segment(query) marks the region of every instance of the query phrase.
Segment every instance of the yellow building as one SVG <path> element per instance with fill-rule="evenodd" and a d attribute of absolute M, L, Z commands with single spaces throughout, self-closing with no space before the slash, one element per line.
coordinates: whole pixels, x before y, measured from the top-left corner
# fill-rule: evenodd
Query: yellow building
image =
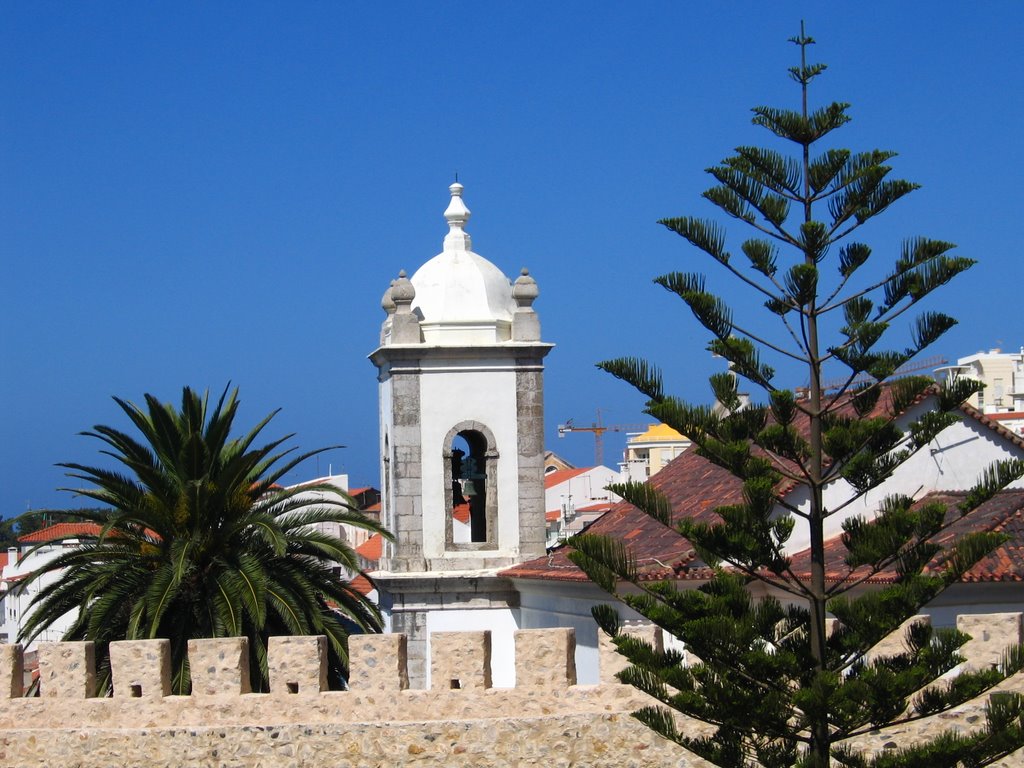
<path fill-rule="evenodd" d="M 668 425 L 662 424 L 652 424 L 645 432 L 629 436 L 627 442 L 623 461 L 620 466 L 620 473 L 625 480 L 645 481 L 663 468 L 670 462 L 689 448 L 692 444 L 690 440 Z"/>

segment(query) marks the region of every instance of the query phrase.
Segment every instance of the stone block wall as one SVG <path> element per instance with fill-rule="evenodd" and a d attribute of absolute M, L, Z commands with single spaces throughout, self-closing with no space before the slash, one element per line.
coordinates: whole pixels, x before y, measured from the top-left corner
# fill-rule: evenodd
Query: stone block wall
<path fill-rule="evenodd" d="M 119 683 L 113 690 L 114 697 L 141 698 L 161 698 L 171 694 L 171 667 L 170 644 L 169 640 L 155 640 L 150 642 L 120 641 L 111 642 L 109 648 L 110 661 L 114 677 Z"/>
<path fill-rule="evenodd" d="M 370 635 L 350 638 L 350 691 L 326 691 L 324 638 L 273 638 L 269 644 L 270 694 L 250 694 L 247 684 L 247 649 L 243 638 L 192 641 L 189 646 L 194 693 L 189 696 L 168 696 L 170 677 L 167 642 L 159 640 L 116 643 L 111 647 L 113 697 L 94 698 L 94 650 L 91 643 L 50 644 L 40 647 L 40 697 L 22 699 L 20 646 L 0 646 L 0 766 L 165 767 L 231 766 L 235 768 L 341 768 L 403 766 L 460 768 L 472 766 L 586 766 L 596 768 L 650 765 L 707 768 L 708 764 L 650 732 L 628 714 L 648 702 L 634 689 L 607 681 L 595 686 L 575 685 L 574 635 L 570 628 L 517 631 L 516 636 L 517 687 L 493 689 L 486 673 L 490 637 L 487 632 L 435 633 L 431 658 L 447 660 L 431 676 L 439 683 L 431 690 L 409 690 L 404 636 Z M 968 703 L 954 714 L 871 734 L 860 745 L 881 751 L 948 727 L 967 731 L 982 724 L 983 699 Z M 1021 641 L 1020 613 L 983 621 L 988 633 L 972 632 L 980 658 L 971 663 L 990 663 L 993 647 Z M 1024 691 L 1024 677 L 1016 676 L 1001 688 Z"/>
<path fill-rule="evenodd" d="M 489 630 L 475 632 L 436 632 L 431 635 L 431 690 L 453 689 L 483 690 L 491 688 L 491 640 Z"/>
<path fill-rule="evenodd" d="M 268 647 L 268 660 L 270 688 L 276 695 L 309 694 L 315 695 L 328 690 L 327 671 L 327 638 L 323 636 L 307 637 L 270 637 Z"/>

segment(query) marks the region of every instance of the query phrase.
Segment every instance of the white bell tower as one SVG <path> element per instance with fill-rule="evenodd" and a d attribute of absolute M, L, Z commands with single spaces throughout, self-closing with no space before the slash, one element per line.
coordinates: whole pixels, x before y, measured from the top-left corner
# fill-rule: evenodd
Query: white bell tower
<path fill-rule="evenodd" d="M 410 674 L 415 681 L 420 664 L 431 625 L 448 628 L 454 611 L 476 610 L 468 629 L 486 628 L 488 610 L 499 624 L 514 618 L 517 600 L 509 582 L 495 575 L 500 570 L 545 554 L 544 488 L 543 359 L 553 345 L 540 341 L 540 324 L 532 305 L 539 289 L 526 270 L 513 283 L 493 264 L 474 252 L 465 226 L 471 214 L 462 199 L 463 185 L 450 185 L 451 200 L 444 214 L 449 226 L 442 252 L 422 265 L 409 280 L 403 270 L 387 290 L 381 303 L 386 312 L 379 346 L 369 357 L 378 369 L 379 388 L 382 521 L 397 539 L 385 544 L 379 572 L 373 573 L 383 591 L 382 604 L 392 631 L 409 634 Z"/>

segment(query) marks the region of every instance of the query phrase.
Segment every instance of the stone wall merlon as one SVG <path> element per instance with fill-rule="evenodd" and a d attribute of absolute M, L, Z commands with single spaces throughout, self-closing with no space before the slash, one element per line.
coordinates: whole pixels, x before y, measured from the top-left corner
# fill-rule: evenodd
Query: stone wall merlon
<path fill-rule="evenodd" d="M 189 640 L 188 649 L 193 698 L 239 696 L 250 693 L 249 652 L 246 637 Z M 171 696 L 171 672 L 169 640 L 114 641 L 110 647 L 113 696 L 117 698 L 157 699 Z M 327 645 L 324 636 L 306 637 L 271 637 L 268 646 L 270 693 L 276 697 L 295 694 L 316 695 L 327 692 Z M 517 667 L 524 687 L 562 688 L 575 683 L 575 637 L 571 628 L 521 630 L 516 633 Z M 404 634 L 371 634 L 350 636 L 350 691 L 402 691 L 409 687 L 407 639 Z M 490 690 L 490 632 L 438 632 L 431 635 L 433 676 L 436 685 L 449 689 Z M 95 648 L 92 642 L 42 643 L 39 653 L 41 697 L 80 700 L 96 696 Z M 21 645 L 0 645 L 0 698 L 10 699 L 22 697 L 23 659 Z"/>

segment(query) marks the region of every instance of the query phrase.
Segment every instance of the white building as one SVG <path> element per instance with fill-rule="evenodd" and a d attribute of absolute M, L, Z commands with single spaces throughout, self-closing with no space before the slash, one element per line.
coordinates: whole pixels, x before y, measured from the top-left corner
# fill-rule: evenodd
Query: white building
<path fill-rule="evenodd" d="M 1004 353 L 998 348 L 957 359 L 956 365 L 945 366 L 936 370 L 937 376 L 950 378 L 963 377 L 977 380 L 986 385 L 982 391 L 971 396 L 967 403 L 989 415 L 1020 414 L 1019 419 L 1024 421 L 1024 346 L 1016 353 Z"/>
<path fill-rule="evenodd" d="M 425 686 L 430 671 L 428 636 L 433 632 L 458 629 L 491 629 L 495 659 L 510 660 L 518 597 L 508 581 L 497 576 L 499 570 L 545 554 L 543 407 L 543 360 L 552 346 L 541 341 L 540 324 L 532 306 L 539 289 L 525 269 L 513 283 L 493 264 L 475 252 L 465 226 L 471 215 L 462 198 L 463 186 L 455 182 L 445 214 L 449 229 L 441 252 L 424 263 L 409 280 L 403 270 L 385 293 L 382 304 L 387 314 L 381 330 L 380 345 L 369 357 L 377 368 L 379 385 L 382 522 L 397 537 L 394 543 L 385 542 L 376 578 L 389 631 L 406 633 L 409 644 L 409 672 L 413 687 Z M 515 667 L 503 661 L 492 665 L 495 685 L 512 685 Z M 469 513 L 469 536 L 459 535 L 456 513 L 467 509 Z"/>
<path fill-rule="evenodd" d="M 58 523 L 19 537 L 19 546 L 8 549 L 0 578 L 0 602 L 3 612 L 3 622 L 0 626 L 0 642 L 17 642 L 22 629 L 31 613 L 30 604 L 41 591 L 61 577 L 56 573 L 48 573 L 26 586 L 24 583 L 29 575 L 64 552 L 79 546 L 80 540 L 73 535 L 97 535 L 100 530 L 98 525 L 91 523 Z M 39 642 L 56 642 L 61 640 L 77 616 L 77 611 L 71 611 L 42 631 L 34 641 L 25 646 L 26 651 L 33 652 Z M 69 537 L 49 544 L 40 544 L 62 537 Z"/>
<path fill-rule="evenodd" d="M 0 628 L 0 642 L 17 642 L 29 615 L 31 602 L 41 591 L 61 578 L 61 573 L 47 573 L 26 586 L 25 582 L 28 576 L 64 552 L 79 547 L 81 540 L 75 534 L 96 536 L 101 526 L 87 522 L 55 524 L 19 537 L 19 547 L 12 547 L 1 557 L 2 567 L 0 574 L 0 608 L 3 618 Z M 366 543 L 371 533 L 357 526 L 340 523 L 320 523 L 315 526 L 323 533 L 340 538 L 355 549 Z M 26 651 L 32 652 L 39 642 L 56 642 L 61 641 L 77 615 L 77 611 L 71 611 L 48 627 L 31 643 L 26 646 Z M 331 475 L 294 486 L 330 485 L 347 494 L 349 490 L 348 475 Z M 315 507 L 317 499 L 325 495 L 323 490 L 297 494 L 297 498 Z M 349 572 L 338 564 L 334 564 L 335 571 L 340 578 L 351 580 L 358 575 Z M 355 489 L 360 492 L 374 489 Z"/>
<path fill-rule="evenodd" d="M 371 532 L 363 528 L 353 525 L 335 522 L 319 523 L 314 526 L 322 533 L 341 539 L 354 549 L 365 543 L 371 536 Z M 346 495 L 354 494 L 349 487 L 349 478 L 347 474 L 338 474 L 318 478 L 288 487 L 289 490 L 306 486 L 329 486 Z M 310 491 L 297 494 L 295 498 L 314 508 L 319 500 L 329 497 L 331 501 L 335 502 L 339 501 L 339 497 L 333 494 L 322 491 Z M 354 491 L 362 491 L 369 490 L 361 488 Z"/>
<path fill-rule="evenodd" d="M 604 466 L 567 469 L 546 473 L 544 477 L 545 495 L 546 544 L 548 548 L 562 540 L 581 531 L 619 501 L 620 497 L 607 489 L 610 485 L 621 482 L 621 473 Z"/>

